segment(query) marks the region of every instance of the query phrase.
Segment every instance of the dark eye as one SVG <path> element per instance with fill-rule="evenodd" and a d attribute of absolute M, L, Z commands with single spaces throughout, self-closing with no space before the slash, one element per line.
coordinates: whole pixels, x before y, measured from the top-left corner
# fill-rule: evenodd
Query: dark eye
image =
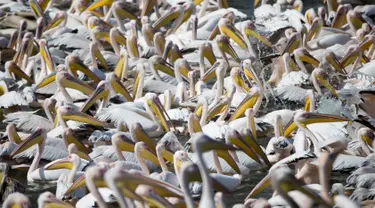
<path fill-rule="evenodd" d="M 277 154 L 273 151 L 271 152 L 269 152 L 268 155 L 273 155 Z"/>

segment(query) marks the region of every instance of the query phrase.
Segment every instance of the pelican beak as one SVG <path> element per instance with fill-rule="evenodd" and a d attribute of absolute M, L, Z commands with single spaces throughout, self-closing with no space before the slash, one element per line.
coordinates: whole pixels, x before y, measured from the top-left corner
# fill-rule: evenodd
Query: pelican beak
<path fill-rule="evenodd" d="M 226 141 L 230 140 L 230 143 L 234 145 L 240 149 L 251 158 L 255 161 L 261 164 L 261 162 L 256 154 L 251 147 L 247 144 L 236 130 L 231 130 L 233 131 L 229 131 L 226 135 Z"/>
<path fill-rule="evenodd" d="M 101 26 L 94 26 L 91 30 L 91 36 L 93 36 L 92 40 L 93 39 L 103 39 L 109 43 L 111 43 L 110 38 L 110 36 L 109 31 L 108 31 L 104 28 Z"/>
<path fill-rule="evenodd" d="M 335 54 L 331 51 L 329 51 L 327 52 L 325 57 L 328 62 L 336 71 L 340 73 L 344 74 L 348 73 L 344 70 L 346 69 L 341 65 L 340 61 L 336 58 Z"/>
<path fill-rule="evenodd" d="M 320 62 L 311 55 L 306 49 L 300 48 L 301 49 L 296 49 L 294 52 L 295 56 L 298 56 L 301 60 L 302 61 L 309 63 L 316 67 L 319 67 Z"/>
<path fill-rule="evenodd" d="M 64 195 L 68 195 L 72 193 L 78 189 L 85 186 L 86 184 L 85 175 L 82 175 L 82 176 L 78 178 L 78 179 L 74 181 L 72 185 L 65 191 Z M 103 186 L 101 187 L 106 187 L 104 186 Z"/>
<path fill-rule="evenodd" d="M 347 12 L 347 21 L 351 23 L 355 28 L 357 30 L 362 27 L 362 24 L 367 22 L 363 19 L 363 18 L 359 12 L 352 10 L 351 10 Z"/>
<path fill-rule="evenodd" d="M 152 140 L 147 134 L 141 125 L 142 124 L 136 123 L 131 126 L 130 132 L 133 138 L 133 140 L 137 141 L 141 141 L 145 143 L 148 147 L 149 148 L 155 153 L 156 153 L 156 146 Z"/>
<path fill-rule="evenodd" d="M 184 16 L 180 24 L 181 25 L 187 21 L 191 16 L 195 10 L 195 5 L 192 3 L 184 3 L 183 7 L 184 9 Z"/>
<path fill-rule="evenodd" d="M 45 40 L 40 40 L 39 43 L 40 49 L 39 47 L 40 53 L 40 54 L 43 60 L 46 64 L 50 72 L 56 71 L 55 70 L 55 66 L 51 55 L 46 42 Z"/>
<path fill-rule="evenodd" d="M 363 52 L 364 51 L 369 50 L 372 45 L 374 44 L 375 40 L 375 36 L 371 35 L 366 35 L 363 40 L 359 43 L 359 46 Z"/>
<path fill-rule="evenodd" d="M 373 131 L 369 129 L 365 129 L 364 131 L 365 131 L 361 136 L 361 138 L 367 145 L 372 146 L 374 141 L 374 133 Z"/>
<path fill-rule="evenodd" d="M 54 197 L 55 198 L 49 199 L 46 203 L 45 207 L 54 208 L 72 208 L 74 207 L 70 205 L 70 204 L 58 199 Z"/>
<path fill-rule="evenodd" d="M 296 130 L 297 130 L 298 127 L 292 118 L 286 126 L 285 125 L 284 132 L 284 137 L 287 137 L 288 138 L 291 134 L 293 132 Z M 306 110 L 306 106 L 305 104 L 305 108 Z"/>
<path fill-rule="evenodd" d="M 175 62 L 175 61 L 181 58 L 183 58 L 183 56 L 177 45 L 172 43 L 173 42 L 168 42 L 168 45 L 167 43 L 163 54 L 163 57 L 166 61 L 168 57 L 172 64 L 176 63 Z"/>
<path fill-rule="evenodd" d="M 56 81 L 58 81 L 59 82 L 61 86 L 68 87 L 82 92 L 89 95 L 93 93 L 94 89 L 92 89 L 89 85 L 82 81 L 70 75 L 69 73 L 65 72 L 58 72 L 56 75 Z"/>
<path fill-rule="evenodd" d="M 44 20 L 45 18 L 45 17 L 42 9 L 39 4 L 37 0 L 29 0 L 29 4 L 33 12 L 35 17 L 36 17 L 36 19 L 39 17 L 43 17 Z"/>
<path fill-rule="evenodd" d="M 138 58 L 140 57 L 138 49 L 137 38 L 135 35 L 131 35 L 130 37 L 126 39 L 126 43 L 127 49 L 130 55 L 132 55 L 129 57 L 134 57 Z"/>
<path fill-rule="evenodd" d="M 136 20 L 137 25 L 140 26 L 141 26 L 141 23 L 137 17 L 129 11 L 128 12 L 127 8 L 128 10 L 127 5 L 120 1 L 116 1 L 118 2 L 114 2 L 112 6 L 112 9 L 114 9 L 114 11 L 119 17 L 128 18 L 134 20 Z M 111 0 L 104 0 L 107 1 L 113 1 Z"/>
<path fill-rule="evenodd" d="M 253 198 L 257 196 L 259 194 L 265 189 L 270 186 L 271 186 L 271 177 L 270 173 L 268 174 L 260 181 L 259 182 L 252 190 L 246 198 L 245 201 L 248 199 Z"/>
<path fill-rule="evenodd" d="M 221 34 L 226 36 L 230 38 L 236 42 L 241 48 L 246 49 L 247 49 L 247 45 L 242 36 L 239 30 L 236 28 L 234 26 L 228 18 L 221 18 L 218 24 L 219 28 Z"/>
<path fill-rule="evenodd" d="M 304 110 L 305 112 L 309 112 L 310 107 L 311 105 L 311 101 L 309 96 L 307 97 L 306 97 L 305 101 Z"/>
<path fill-rule="evenodd" d="M 285 46 L 281 52 L 281 56 L 282 55 L 286 53 L 292 54 L 294 51 L 294 50 L 298 48 L 300 44 L 300 40 L 298 39 L 298 35 L 296 34 L 292 34 L 289 38 Z"/>
<path fill-rule="evenodd" d="M 306 38 L 308 40 L 312 40 L 312 39 L 317 37 L 317 36 L 321 30 L 323 26 L 323 21 L 319 18 L 315 18 L 313 21 L 309 31 L 308 32 Z"/>
<path fill-rule="evenodd" d="M 331 92 L 334 96 L 338 98 L 338 94 L 337 92 L 334 88 L 325 77 L 324 73 L 322 72 L 324 71 L 317 71 L 317 73 L 314 73 L 315 78 L 318 80 L 321 85 L 322 85 Z M 316 68 L 319 69 L 321 68 Z"/>
<path fill-rule="evenodd" d="M 72 129 L 68 128 L 64 130 L 63 134 L 63 138 L 66 145 L 67 146 L 72 143 L 74 143 L 78 150 L 78 152 L 76 154 L 81 158 L 90 161 L 91 159 L 88 154 L 89 153 L 90 153 L 89 149 L 79 140 L 74 136 L 73 131 Z"/>
<path fill-rule="evenodd" d="M 189 79 L 189 75 L 188 75 L 191 70 L 192 72 L 192 70 L 189 64 L 186 60 L 187 59 L 177 59 L 175 62 L 175 70 L 179 70 L 179 71 L 183 76 L 184 77 L 188 80 Z"/>
<path fill-rule="evenodd" d="M 173 164 L 174 160 L 173 157 L 173 153 L 167 150 L 163 150 L 162 153 L 163 158 L 167 160 L 169 162 Z"/>
<path fill-rule="evenodd" d="M 190 131 L 195 133 L 202 132 L 202 129 L 200 124 L 199 121 L 198 117 L 193 113 L 192 112 L 189 116 L 188 124 Z"/>
<path fill-rule="evenodd" d="M 262 0 L 254 0 L 254 8 L 258 7 L 261 1 Z"/>
<path fill-rule="evenodd" d="M 234 83 L 235 83 L 246 92 L 250 91 L 248 90 L 250 89 L 246 86 L 245 82 L 240 75 L 240 70 L 234 70 L 237 68 L 232 68 L 231 72 L 231 76 Z M 253 77 L 252 73 L 247 68 L 243 71 L 245 71 L 249 74 L 250 74 L 249 76 Z"/>
<path fill-rule="evenodd" d="M 247 142 L 247 143 L 260 158 L 266 166 L 270 167 L 272 166 L 267 157 L 267 156 L 259 145 L 256 141 L 252 135 L 252 132 L 249 130 L 251 129 L 245 129 L 242 135 L 243 140 Z"/>
<path fill-rule="evenodd" d="M 91 50 L 94 55 L 94 58 L 95 56 L 106 71 L 107 69 L 107 72 L 109 68 L 107 63 L 105 59 L 99 49 L 97 44 L 93 42 L 91 42 L 90 45 Z M 120 43 L 121 44 L 125 45 L 125 43 L 126 39 L 122 36 L 116 36 L 116 41 Z M 93 59 L 92 61 L 94 61 Z M 117 38 L 118 37 L 120 38 Z"/>
<path fill-rule="evenodd" d="M 265 44 L 271 48 L 272 48 L 272 45 L 268 39 L 254 31 L 253 27 L 254 28 L 255 27 L 253 23 L 252 22 L 248 22 L 244 27 L 243 30 L 243 34 L 246 36 L 251 36 L 257 39 Z"/>
<path fill-rule="evenodd" d="M 219 35 L 216 40 L 217 40 L 217 44 L 219 48 L 223 53 L 227 53 L 228 54 L 233 58 L 239 63 L 241 61 L 234 49 L 230 43 L 228 37 L 223 35 Z"/>
<path fill-rule="evenodd" d="M 122 50 L 120 54 L 120 57 L 118 62 L 115 67 L 114 72 L 118 78 L 122 78 L 128 76 L 123 73 L 126 73 L 126 67 L 128 67 L 128 55 L 126 51 L 127 50 Z"/>
<path fill-rule="evenodd" d="M 241 174 L 241 172 L 236 162 L 227 150 L 216 150 L 219 157 L 225 160 L 232 169 L 235 170 L 236 173 Z M 229 145 L 232 150 L 233 148 L 234 147 Z M 221 148 L 228 148 L 223 146 L 222 146 Z"/>
<path fill-rule="evenodd" d="M 86 101 L 81 108 L 81 112 L 85 113 L 91 106 L 95 104 L 97 100 L 102 99 L 106 99 L 109 95 L 109 91 L 106 86 L 107 83 L 102 82 L 102 83 L 99 84 L 96 89 L 92 94 Z"/>
<path fill-rule="evenodd" d="M 193 3 L 194 1 L 194 5 L 198 5 L 202 3 L 204 1 L 202 0 L 194 0 Z"/>
<path fill-rule="evenodd" d="M 231 106 L 228 106 L 228 102 L 227 100 L 229 99 L 224 99 L 227 97 L 222 98 L 220 101 L 219 100 L 216 104 L 216 105 L 211 108 L 208 112 L 207 119 L 208 121 L 215 117 L 217 115 L 224 111 L 226 107 L 227 108 Z"/>
<path fill-rule="evenodd" d="M 64 12 L 56 14 L 55 18 L 50 21 L 48 25 L 44 28 L 44 31 L 46 31 L 50 29 L 54 28 L 58 26 L 65 21 L 66 21 L 66 12 Z"/>
<path fill-rule="evenodd" d="M 34 80 L 29 77 L 14 61 L 8 61 L 5 63 L 5 67 L 7 72 L 11 77 L 11 74 L 14 74 L 15 76 L 25 80 L 29 83 L 32 84 L 34 83 Z"/>
<path fill-rule="evenodd" d="M 107 6 L 110 7 L 112 5 L 113 1 L 114 0 L 99 0 L 97 1 L 96 1 L 88 7 L 85 11 L 92 11 L 103 6 Z"/>
<path fill-rule="evenodd" d="M 57 72 L 55 71 L 51 73 L 41 81 L 35 86 L 35 89 L 40 89 L 46 86 L 55 81 L 56 76 Z"/>
<path fill-rule="evenodd" d="M 52 170 L 67 169 L 71 170 L 73 167 L 73 165 L 69 159 L 69 157 L 65 157 L 67 158 L 59 159 L 58 159 L 47 164 L 44 168 L 46 170 Z"/>
<path fill-rule="evenodd" d="M 176 19 L 181 15 L 181 11 L 179 10 L 183 10 L 181 6 L 176 6 L 172 7 L 161 17 L 154 22 L 153 27 L 155 30 L 159 30 L 162 27 Z"/>
<path fill-rule="evenodd" d="M 78 76 L 77 71 L 80 71 L 86 75 L 93 80 L 95 84 L 98 84 L 100 81 L 100 79 L 80 60 L 79 59 L 77 56 L 68 56 L 66 60 L 69 71 L 75 76 L 77 77 Z"/>
<path fill-rule="evenodd" d="M 62 116 L 64 120 L 73 120 L 73 121 L 85 123 L 90 124 L 96 126 L 106 127 L 108 126 L 107 123 L 102 122 L 84 113 L 77 111 L 73 111 L 75 112 L 67 112 L 62 115 Z"/>
<path fill-rule="evenodd" d="M 129 188 L 129 189 L 134 190 L 139 186 L 137 185 L 142 184 L 147 185 L 152 187 L 155 193 L 162 197 L 172 197 L 183 198 L 183 194 L 180 189 L 174 186 L 164 182 L 160 180 L 156 180 L 149 177 L 144 176 L 138 173 L 133 173 L 120 170 L 123 171 L 122 176 L 122 177 L 119 181 L 120 184 L 124 186 Z"/>
<path fill-rule="evenodd" d="M 152 57 L 149 60 L 154 66 L 155 69 L 163 72 L 169 75 L 174 77 L 175 76 L 173 68 L 173 66 L 165 61 L 162 57 L 156 55 Z"/>
<path fill-rule="evenodd" d="M 359 48 L 350 48 L 345 55 L 341 60 L 340 62 L 343 67 L 347 67 L 349 65 L 354 63 L 358 57 L 362 55 L 361 60 L 363 63 L 364 59 L 363 61 L 364 54 L 359 51 L 360 50 L 362 50 Z"/>
<path fill-rule="evenodd" d="M 216 63 L 216 57 L 213 51 L 212 46 L 209 42 L 205 42 L 207 43 L 203 43 L 200 47 L 199 54 L 201 58 L 206 58 L 209 62 L 212 65 Z"/>
<path fill-rule="evenodd" d="M 39 129 L 25 139 L 14 149 L 10 155 L 10 158 L 12 158 L 16 155 L 23 152 L 31 147 L 36 144 L 37 144 L 41 145 L 44 140 L 45 132 L 43 129 Z"/>
<path fill-rule="evenodd" d="M 151 110 L 157 117 L 161 123 L 163 127 L 163 128 L 166 132 L 170 131 L 170 129 L 173 125 L 171 122 L 169 117 L 157 96 L 152 98 L 146 98 L 147 101 L 146 102 L 148 106 Z"/>
<path fill-rule="evenodd" d="M 144 3 L 141 13 L 141 15 L 142 17 L 147 15 L 152 9 L 156 3 L 156 0 L 146 0 Z"/>
<path fill-rule="evenodd" d="M 216 71 L 217 67 L 221 64 L 218 62 L 214 63 L 210 68 L 210 69 L 207 70 L 204 75 L 201 79 L 202 81 L 206 83 L 210 81 L 212 79 L 216 77 Z"/>
<path fill-rule="evenodd" d="M 293 118 L 299 120 L 301 124 L 307 125 L 315 123 L 319 123 L 336 122 L 347 122 L 351 121 L 347 118 L 341 116 L 337 116 L 326 114 L 322 114 L 310 112 L 303 112 L 299 118 Z"/>
<path fill-rule="evenodd" d="M 158 165 L 159 167 L 160 165 L 159 161 L 155 153 L 151 152 L 153 151 L 148 148 L 146 149 L 141 150 L 141 157 L 143 157 L 143 158 L 152 162 Z"/>
<path fill-rule="evenodd" d="M 126 88 L 121 82 L 119 78 L 113 74 L 113 76 L 111 78 L 110 83 L 115 92 L 121 94 L 128 102 L 132 102 L 134 100 L 132 96 L 130 94 Z"/>
<path fill-rule="evenodd" d="M 336 15 L 333 20 L 332 23 L 332 28 L 340 28 L 346 24 L 347 22 L 346 14 L 348 13 L 348 7 L 341 5 L 338 8 Z"/>
<path fill-rule="evenodd" d="M 230 118 L 229 121 L 232 121 L 243 116 L 245 113 L 246 109 L 251 108 L 253 107 L 259 98 L 260 96 L 260 92 L 257 90 L 254 91 L 247 94 L 247 95 L 237 108 Z"/>

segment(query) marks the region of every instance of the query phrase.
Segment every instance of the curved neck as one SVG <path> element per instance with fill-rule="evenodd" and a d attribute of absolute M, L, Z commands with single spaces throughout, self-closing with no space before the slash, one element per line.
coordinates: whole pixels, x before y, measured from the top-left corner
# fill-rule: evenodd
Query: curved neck
<path fill-rule="evenodd" d="M 58 113 L 58 118 L 59 124 L 64 128 L 62 129 L 66 129 L 69 128 L 66 122 L 63 118 L 61 114 L 62 113 Z"/>
<path fill-rule="evenodd" d="M 136 159 L 141 168 L 143 173 L 148 176 L 150 175 L 150 172 L 147 166 L 144 161 L 145 160 L 141 157 L 141 153 L 139 149 L 135 148 L 135 153 Z"/>
<path fill-rule="evenodd" d="M 112 35 L 111 33 L 110 38 L 111 45 L 114 51 L 117 56 L 120 56 L 120 47 L 115 38 L 115 35 Z"/>
<path fill-rule="evenodd" d="M 106 180 L 106 182 L 108 186 L 113 192 L 114 196 L 115 196 L 117 201 L 121 208 L 135 207 L 130 204 L 129 206 L 129 203 L 133 203 L 128 201 L 130 200 L 126 200 L 123 194 L 120 189 L 117 185 L 116 183 L 116 179 L 112 179 L 110 180 Z"/>
<path fill-rule="evenodd" d="M 79 167 L 81 164 L 81 160 L 80 158 L 76 158 L 79 160 L 75 161 L 74 161 L 72 170 L 70 172 L 68 178 L 68 183 L 73 183 L 74 181 L 74 179 Z"/>
<path fill-rule="evenodd" d="M 184 194 L 184 198 L 187 208 L 195 208 L 194 201 L 191 195 L 189 187 L 188 180 L 187 171 L 185 171 L 180 174 L 176 171 L 176 173 L 179 179 L 181 188 Z"/>
<path fill-rule="evenodd" d="M 44 153 L 45 143 L 43 142 L 40 144 L 38 144 L 36 152 L 37 152 L 36 155 L 35 155 L 31 165 L 30 166 L 28 171 L 27 174 L 28 181 L 33 181 L 32 177 L 31 179 L 31 174 L 38 169 L 39 163 L 42 157 L 43 151 Z"/>
<path fill-rule="evenodd" d="M 46 115 L 49 120 L 53 123 L 54 123 L 54 118 L 49 108 L 47 103 L 44 103 L 43 108 Z"/>
<path fill-rule="evenodd" d="M 72 98 L 65 87 L 61 86 L 58 87 L 58 88 L 65 98 L 67 103 L 73 103 L 73 99 Z"/>
<path fill-rule="evenodd" d="M 208 115 L 208 106 L 207 101 L 204 101 L 202 104 L 202 114 L 200 120 L 200 124 L 202 127 L 206 124 L 206 120 Z"/>
<path fill-rule="evenodd" d="M 168 168 L 164 159 L 162 155 L 162 151 L 160 146 L 157 146 L 156 149 L 157 157 L 160 164 L 161 168 L 163 172 L 169 172 Z"/>
<path fill-rule="evenodd" d="M 205 162 L 203 158 L 203 154 L 200 147 L 196 148 L 196 153 L 198 158 L 199 164 L 198 162 L 199 169 L 200 175 L 201 173 L 202 183 L 202 192 L 200 204 L 211 205 L 213 208 L 215 204 L 214 200 L 214 196 L 212 184 L 212 179 L 209 174 L 209 171 L 206 166 Z"/>
<path fill-rule="evenodd" d="M 120 149 L 121 148 L 119 148 L 117 143 L 114 143 L 112 144 L 115 150 L 117 156 L 120 162 L 121 161 L 126 161 L 126 159 L 122 153 Z"/>
<path fill-rule="evenodd" d="M 217 152 L 214 150 L 212 151 L 214 162 L 215 168 L 218 174 L 224 174 L 223 169 L 222 171 L 222 166 L 221 166 Z"/>
<path fill-rule="evenodd" d="M 90 192 L 94 197 L 96 200 L 97 205 L 98 203 L 98 207 L 103 208 L 107 208 L 107 206 L 103 198 L 95 185 L 93 179 L 91 178 L 87 178 L 86 176 L 86 185 Z"/>
<path fill-rule="evenodd" d="M 296 121 L 294 121 L 299 128 L 303 130 L 304 133 L 308 136 L 309 136 L 309 137 L 312 142 L 314 147 L 314 151 L 315 153 L 319 153 L 320 151 L 318 147 L 318 140 L 312 131 L 310 130 L 306 127 L 302 127 L 301 123 L 300 122 L 295 120 Z"/>

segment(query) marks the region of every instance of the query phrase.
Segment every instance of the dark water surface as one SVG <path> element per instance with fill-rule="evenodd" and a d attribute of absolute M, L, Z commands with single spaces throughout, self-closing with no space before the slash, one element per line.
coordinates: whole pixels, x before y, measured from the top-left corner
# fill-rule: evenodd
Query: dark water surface
<path fill-rule="evenodd" d="M 255 171 L 250 174 L 250 176 L 243 181 L 241 186 L 234 192 L 229 194 L 224 194 L 224 199 L 225 203 L 229 206 L 239 203 L 243 203 L 244 199 L 252 189 L 267 173 L 267 171 Z M 26 172 L 18 171 L 11 171 L 10 175 L 24 184 L 27 185 L 27 194 L 30 198 L 34 207 L 38 207 L 36 202 L 39 195 L 40 194 L 46 191 L 50 191 L 54 194 L 56 186 L 55 184 L 42 184 L 28 183 L 26 179 Z M 230 6 L 240 8 L 244 12 L 251 15 L 253 12 L 253 0 L 229 0 Z M 316 8 L 323 5 L 321 0 L 304 0 L 304 11 L 310 8 Z M 333 173 L 332 178 L 332 182 L 339 182 L 343 183 L 348 175 L 349 174 L 337 173 Z M 270 198 L 272 195 L 272 189 L 268 188 L 262 193 L 258 197 Z M 268 142 L 269 138 L 264 138 L 259 141 L 264 147 Z"/>

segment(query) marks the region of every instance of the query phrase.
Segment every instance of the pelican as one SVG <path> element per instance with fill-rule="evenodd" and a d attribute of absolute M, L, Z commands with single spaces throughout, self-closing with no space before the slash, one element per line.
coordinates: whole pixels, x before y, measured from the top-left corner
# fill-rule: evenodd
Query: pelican
<path fill-rule="evenodd" d="M 25 188 L 21 183 L 14 179 L 8 177 L 9 171 L 9 165 L 5 163 L 0 163 L 1 178 L 0 191 L 1 189 L 2 200 L 5 201 L 8 197 L 14 193 L 19 192 L 23 193 L 25 192 Z"/>
<path fill-rule="evenodd" d="M 56 181 L 62 173 L 70 172 L 66 170 L 47 171 L 44 167 L 38 168 L 38 166 L 45 148 L 46 131 L 43 129 L 38 129 L 37 131 L 32 134 L 24 140 L 18 145 L 16 149 L 14 149 L 10 156 L 13 157 L 18 154 L 26 150 L 34 145 L 38 145 L 37 148 L 37 154 L 36 154 L 32 163 L 27 173 L 27 179 L 29 182 L 40 181 Z"/>

